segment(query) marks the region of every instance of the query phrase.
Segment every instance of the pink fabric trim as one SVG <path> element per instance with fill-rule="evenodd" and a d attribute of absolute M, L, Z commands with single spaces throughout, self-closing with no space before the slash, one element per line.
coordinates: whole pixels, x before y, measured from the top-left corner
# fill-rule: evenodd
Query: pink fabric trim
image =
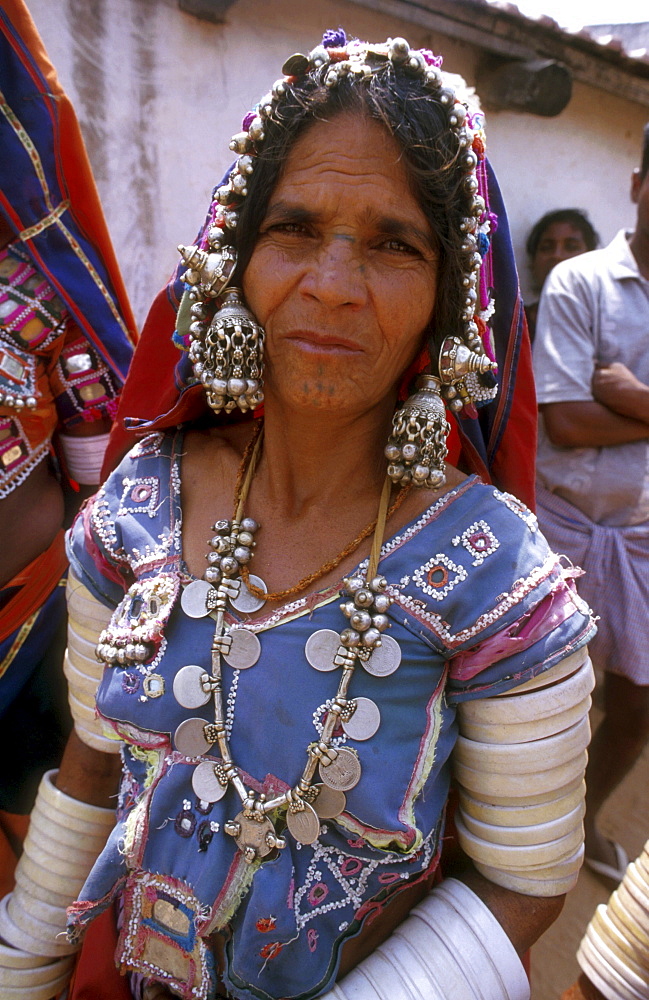
<path fill-rule="evenodd" d="M 460 653 L 451 660 L 450 676 L 457 681 L 469 681 L 487 667 L 505 658 L 527 649 L 555 629 L 574 614 L 578 610 L 573 598 L 574 585 L 561 580 L 553 591 L 549 594 L 528 614 L 507 629 L 484 641 L 472 649 Z"/>

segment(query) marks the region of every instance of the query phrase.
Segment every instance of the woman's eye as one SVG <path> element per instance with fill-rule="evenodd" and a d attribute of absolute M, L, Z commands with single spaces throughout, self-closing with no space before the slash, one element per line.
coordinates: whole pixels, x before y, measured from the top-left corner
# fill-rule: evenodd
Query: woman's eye
<path fill-rule="evenodd" d="M 291 222 L 286 222 L 282 223 L 274 223 L 266 232 L 290 235 L 300 235 L 306 233 L 306 228 L 303 223 Z"/>
<path fill-rule="evenodd" d="M 381 244 L 382 248 L 390 252 L 406 255 L 415 256 L 419 256 L 420 252 L 413 246 L 395 238 L 389 238 Z"/>

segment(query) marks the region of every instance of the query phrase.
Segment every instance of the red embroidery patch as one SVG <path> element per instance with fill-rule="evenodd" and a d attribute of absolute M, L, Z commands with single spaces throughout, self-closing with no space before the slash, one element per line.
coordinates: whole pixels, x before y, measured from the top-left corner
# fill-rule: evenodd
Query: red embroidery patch
<path fill-rule="evenodd" d="M 266 933 L 274 929 L 276 925 L 276 918 L 272 916 L 265 918 L 261 918 L 256 922 L 256 926 L 257 930 L 261 933 Z"/>
<path fill-rule="evenodd" d="M 280 953 L 284 946 L 281 942 L 276 941 L 274 942 L 270 942 L 263 947 L 260 951 L 260 956 L 266 960 L 272 960 Z"/>

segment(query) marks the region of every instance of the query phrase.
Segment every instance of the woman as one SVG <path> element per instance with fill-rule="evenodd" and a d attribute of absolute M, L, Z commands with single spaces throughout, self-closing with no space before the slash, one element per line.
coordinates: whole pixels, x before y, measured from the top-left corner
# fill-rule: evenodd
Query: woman
<path fill-rule="evenodd" d="M 586 213 L 578 209 L 570 208 L 548 212 L 535 223 L 527 238 L 526 247 L 534 291 L 539 295 L 548 275 L 557 263 L 595 249 L 599 244 L 599 238 Z M 539 302 L 527 304 L 525 309 L 531 341 L 534 339 Z"/>
<path fill-rule="evenodd" d="M 68 526 L 82 499 L 96 491 L 109 432 L 133 349 L 134 322 L 112 248 L 78 122 L 23 0 L 7 0 L 0 11 L 0 364 L 0 826 L 0 891 L 9 891 L 17 848 L 24 834 L 42 772 L 60 762 L 71 726 L 62 671 L 66 624 L 64 577 L 67 567 L 63 526 Z"/>
<path fill-rule="evenodd" d="M 134 995 L 308 997 L 334 989 L 337 996 L 529 996 L 518 956 L 553 919 L 579 868 L 587 701 L 592 679 L 583 647 L 593 627 L 527 509 L 512 497 L 444 465 L 446 425 L 441 391 L 453 412 L 470 414 L 496 394 L 489 330 L 493 217 L 489 211 L 480 114 L 470 115 L 443 83 L 438 59 L 398 38 L 374 47 L 328 32 L 322 45 L 285 63 L 284 74 L 232 142 L 239 159 L 216 194 L 200 246 L 181 249 L 187 268 L 176 339 L 189 344 L 181 395 L 154 387 L 171 405 L 88 505 L 70 537 L 73 698 L 88 691 L 93 630 L 104 675 L 96 702 L 113 738 L 123 742 L 124 768 L 117 825 L 70 915 L 74 934 L 119 896 L 117 959 Z M 45 781 L 34 814 L 55 815 L 52 805 L 99 838 L 113 779 L 106 755 L 88 750 L 109 743 L 88 712 L 55 782 Z M 479 866 L 435 890 L 453 746 L 461 794 L 457 831 Z M 25 921 L 21 893 L 0 908 L 0 933 L 15 947 L 42 944 L 44 931 Z M 52 849 L 28 843 L 24 892 L 36 896 L 34 863 Z M 227 414 L 260 405 L 263 344 L 264 418 L 233 420 Z M 426 366 L 415 393 L 393 414 L 399 391 Z M 82 862 L 68 855 L 55 864 L 72 879 L 82 879 Z M 524 825 L 511 848 L 492 832 Z M 466 703 L 463 738 L 457 738 L 456 705 Z M 489 697 L 525 685 L 515 700 Z M 203 392 L 219 419 L 204 414 Z"/>

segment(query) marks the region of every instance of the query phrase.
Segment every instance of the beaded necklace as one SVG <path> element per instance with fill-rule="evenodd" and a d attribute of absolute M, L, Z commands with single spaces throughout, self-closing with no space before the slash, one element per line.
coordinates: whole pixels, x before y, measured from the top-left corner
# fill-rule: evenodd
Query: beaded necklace
<path fill-rule="evenodd" d="M 376 518 L 335 558 L 288 590 L 268 595 L 263 581 L 244 572 L 252 555 L 257 522 L 244 516 L 244 507 L 261 449 L 263 428 L 260 423 L 244 453 L 235 488 L 233 520 L 216 521 L 204 579 L 192 581 L 183 591 L 181 605 L 186 614 L 196 619 L 210 615 L 217 621 L 211 648 L 211 675 L 195 664 L 180 668 L 173 682 L 174 697 L 184 708 L 195 709 L 214 701 L 214 722 L 207 724 L 203 718 L 188 718 L 177 728 L 173 740 L 178 751 L 188 757 L 206 756 L 216 746 L 221 760 L 203 760 L 195 767 L 191 787 L 200 799 L 213 804 L 222 798 L 231 784 L 241 801 L 241 811 L 223 825 L 250 864 L 287 845 L 279 830 L 285 824 L 292 836 L 303 844 L 314 843 L 320 832 L 320 820 L 337 817 L 346 807 L 346 793 L 360 781 L 361 765 L 355 748 L 332 746 L 334 733 L 340 726 L 347 737 L 360 742 L 373 737 L 380 725 L 380 709 L 370 698 L 348 698 L 349 686 L 358 663 L 373 676 L 387 676 L 397 670 L 402 656 L 397 641 L 382 634 L 390 626 L 386 612 L 393 600 L 386 594 L 387 580 L 377 573 L 386 520 L 405 499 L 406 488 L 389 508 L 391 482 L 386 476 Z M 230 749 L 222 690 L 222 659 L 237 671 L 254 666 L 262 651 L 257 635 L 242 627 L 225 625 L 225 614 L 228 604 L 238 611 L 251 612 L 259 609 L 267 600 L 278 600 L 302 590 L 337 565 L 375 531 L 366 574 L 345 578 L 341 609 L 350 624 L 339 633 L 323 628 L 310 635 L 305 647 L 306 660 L 318 671 L 342 671 L 335 697 L 329 703 L 320 738 L 306 746 L 307 759 L 300 778 L 293 787 L 271 799 L 246 789 Z M 314 784 L 317 771 L 322 783 Z"/>

